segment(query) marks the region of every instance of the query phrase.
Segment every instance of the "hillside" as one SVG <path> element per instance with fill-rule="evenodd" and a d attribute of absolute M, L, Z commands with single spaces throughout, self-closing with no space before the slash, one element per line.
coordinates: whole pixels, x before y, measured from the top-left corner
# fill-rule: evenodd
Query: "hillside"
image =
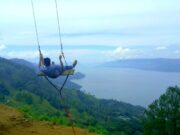
<path fill-rule="evenodd" d="M 20 110 L 28 117 L 39 120 L 51 121 L 57 124 L 65 125 L 69 125 L 67 118 L 65 116 L 63 109 L 63 105 L 59 99 L 58 93 L 54 89 L 51 85 L 48 84 L 46 80 L 37 76 L 34 70 L 23 65 L 15 63 L 4 58 L 0 58 L 0 102 L 4 103 L 17 108 Z M 76 89 L 64 89 L 63 93 L 66 103 L 72 115 L 75 126 L 88 129 L 89 131 L 99 133 L 105 135 L 116 135 L 121 134 L 130 135 L 142 131 L 142 125 L 141 120 L 144 110 L 145 109 L 139 106 L 134 106 L 130 104 L 114 100 L 98 99 L 92 95 L 88 94 Z"/>
<path fill-rule="evenodd" d="M 158 59 L 125 59 L 109 62 L 102 65 L 106 67 L 124 68 L 131 68 L 143 70 L 157 71 L 164 72 L 180 72 L 180 59 L 164 59 L 158 58 L 160 59 L 156 58 Z"/>
<path fill-rule="evenodd" d="M 7 106 L 0 104 L 0 134 L 3 135 L 42 135 L 46 135 L 48 132 L 48 135 L 72 135 L 72 129 L 69 127 L 55 125 L 55 124 L 47 122 L 43 122 L 32 120 L 26 118 L 18 111 L 17 110 Z M 89 133 L 87 132 L 89 131 L 78 128 L 76 128 L 76 131 L 78 135 L 97 135 L 93 133 Z"/>
<path fill-rule="evenodd" d="M 38 69 L 38 66 L 34 63 L 29 62 L 23 59 L 14 58 L 9 60 L 12 61 L 14 63 L 21 65 L 27 66 L 29 68 L 36 70 Z"/>

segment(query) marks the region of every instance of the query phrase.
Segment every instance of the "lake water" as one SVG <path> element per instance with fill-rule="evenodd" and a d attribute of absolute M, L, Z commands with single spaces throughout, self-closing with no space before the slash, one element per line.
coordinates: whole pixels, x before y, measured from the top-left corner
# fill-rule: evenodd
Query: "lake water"
<path fill-rule="evenodd" d="M 86 75 L 86 77 L 80 80 L 74 80 L 74 82 L 81 85 L 83 90 L 92 94 L 99 98 L 114 99 L 118 99 L 116 100 L 127 102 L 136 105 L 146 106 L 153 102 L 156 99 L 162 94 L 165 93 L 166 89 L 170 86 L 180 85 L 180 73 L 157 72 L 153 71 L 147 71 L 132 69 L 111 68 L 98 67 L 94 68 L 85 68 L 80 71 Z"/>

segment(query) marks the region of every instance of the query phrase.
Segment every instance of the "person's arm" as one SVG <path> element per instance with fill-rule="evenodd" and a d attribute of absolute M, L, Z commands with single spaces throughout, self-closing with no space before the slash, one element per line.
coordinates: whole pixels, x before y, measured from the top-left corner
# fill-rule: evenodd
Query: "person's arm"
<path fill-rule="evenodd" d="M 61 55 L 59 56 L 60 64 L 63 72 L 64 69 L 64 66 L 62 60 L 62 56 Z"/>
<path fill-rule="evenodd" d="M 43 66 L 44 64 L 44 59 L 42 54 L 40 52 L 39 61 L 39 67 Z"/>

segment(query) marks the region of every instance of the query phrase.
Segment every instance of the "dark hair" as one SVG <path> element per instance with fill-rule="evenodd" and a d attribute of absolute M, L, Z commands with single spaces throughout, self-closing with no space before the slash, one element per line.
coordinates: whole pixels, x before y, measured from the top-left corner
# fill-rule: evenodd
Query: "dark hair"
<path fill-rule="evenodd" d="M 50 66 L 51 61 L 50 58 L 46 57 L 48 58 L 44 58 L 44 64 L 46 67 Z"/>

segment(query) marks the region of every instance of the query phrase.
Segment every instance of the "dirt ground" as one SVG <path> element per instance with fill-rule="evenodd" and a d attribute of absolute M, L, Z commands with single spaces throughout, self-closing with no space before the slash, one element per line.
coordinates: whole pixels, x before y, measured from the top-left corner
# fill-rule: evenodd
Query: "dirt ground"
<path fill-rule="evenodd" d="M 15 109 L 4 105 L 0 104 L 0 135 L 73 135 L 71 127 L 60 126 L 54 125 L 50 123 L 46 122 L 35 121 L 31 121 L 27 119 L 24 118 L 22 114 Z M 78 128 L 76 128 L 76 135 L 98 135 L 96 134 L 90 133 L 86 130 Z"/>

